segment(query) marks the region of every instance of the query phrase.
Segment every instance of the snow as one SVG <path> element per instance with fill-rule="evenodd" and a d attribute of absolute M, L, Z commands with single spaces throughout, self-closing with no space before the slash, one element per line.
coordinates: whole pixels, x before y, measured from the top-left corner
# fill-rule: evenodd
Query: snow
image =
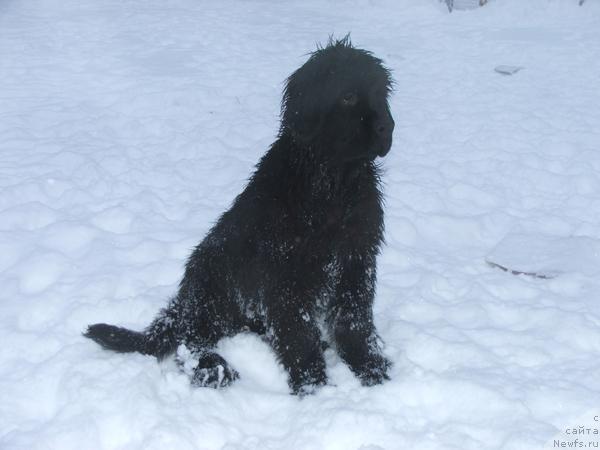
<path fill-rule="evenodd" d="M 301 449 L 553 449 L 558 442 L 594 441 L 598 435 L 566 431 L 599 428 L 600 402 L 600 270 L 580 262 L 598 260 L 588 252 L 600 243 L 600 89 L 600 3 L 589 1 L 579 8 L 576 0 L 495 0 L 481 8 L 449 14 L 444 3 L 436 0 L 306 0 L 302 1 L 88 0 L 5 1 L 0 4 L 0 379 L 0 449 Z M 141 330 L 175 291 L 187 255 L 244 186 L 252 167 L 276 136 L 282 82 L 318 43 L 350 31 L 356 45 L 372 50 L 393 70 L 397 88 L 391 104 L 396 123 L 394 147 L 384 161 L 387 243 L 380 260 L 375 316 L 387 355 L 394 363 L 391 382 L 364 389 L 332 351 L 326 352 L 330 385 L 303 399 L 289 395 L 284 372 L 265 343 L 249 333 L 220 343 L 220 352 L 240 373 L 240 379 L 227 390 L 194 389 L 172 359 L 161 363 L 142 355 L 109 353 L 80 335 L 88 323 L 106 322 Z M 567 270 L 550 280 L 513 275 L 490 267 L 484 260 L 497 245 L 510 235 L 583 244 L 558 253 Z M 500 65 L 524 68 L 510 77 L 493 70 Z"/>
<path fill-rule="evenodd" d="M 550 236 L 526 234 L 509 234 L 496 246 L 486 258 L 487 263 L 515 272 L 541 277 L 553 278 L 563 273 L 582 273 L 591 277 L 599 275 L 600 269 L 600 240 L 582 236 L 564 238 Z"/>

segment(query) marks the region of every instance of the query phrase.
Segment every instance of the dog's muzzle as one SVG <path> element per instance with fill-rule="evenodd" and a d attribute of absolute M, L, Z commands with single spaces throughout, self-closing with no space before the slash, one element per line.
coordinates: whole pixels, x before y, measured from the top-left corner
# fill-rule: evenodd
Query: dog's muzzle
<path fill-rule="evenodd" d="M 379 119 L 375 125 L 375 130 L 378 137 L 379 142 L 376 149 L 376 152 L 379 157 L 384 157 L 388 153 L 391 148 L 393 131 L 395 126 L 395 122 L 390 115 L 384 119 Z"/>

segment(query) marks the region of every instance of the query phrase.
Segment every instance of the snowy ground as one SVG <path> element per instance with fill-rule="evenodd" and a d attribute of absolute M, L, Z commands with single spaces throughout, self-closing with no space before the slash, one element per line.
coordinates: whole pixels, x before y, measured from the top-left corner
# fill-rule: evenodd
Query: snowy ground
<path fill-rule="evenodd" d="M 497 0 L 478 10 L 451 13 L 437 0 L 201 1 L 197 0 L 2 0 L 0 12 L 0 449 L 184 449 L 265 450 L 534 449 L 593 439 L 600 408 L 600 268 L 571 264 L 556 278 L 546 280 L 511 275 L 484 264 L 486 256 L 504 237 L 516 233 L 552 239 L 574 236 L 600 242 L 600 3 L 590 0 L 580 9 L 576 0 Z M 380 259 L 376 320 L 394 366 L 390 383 L 364 389 L 333 353 L 327 353 L 331 385 L 302 400 L 289 395 L 284 373 L 265 344 L 250 334 L 222 343 L 222 352 L 240 372 L 241 380 L 228 390 L 193 389 L 171 361 L 160 364 L 148 356 L 109 354 L 80 335 L 87 324 L 102 321 L 142 329 L 175 290 L 187 255 L 238 192 L 277 131 L 281 83 L 331 32 L 340 37 L 350 30 L 355 44 L 376 52 L 393 70 L 397 85 L 391 106 L 396 120 L 395 144 L 386 160 L 387 245 Z M 498 64 L 523 66 L 519 73 L 506 77 L 493 71 Z"/>

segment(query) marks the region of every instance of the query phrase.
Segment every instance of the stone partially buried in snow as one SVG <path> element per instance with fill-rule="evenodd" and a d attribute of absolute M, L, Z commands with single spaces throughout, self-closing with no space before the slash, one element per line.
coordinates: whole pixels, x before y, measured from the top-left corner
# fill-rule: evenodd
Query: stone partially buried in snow
<path fill-rule="evenodd" d="M 494 68 L 494 70 L 498 73 L 502 74 L 503 75 L 512 75 L 518 72 L 524 68 L 519 66 L 504 65 L 500 65 Z"/>
<path fill-rule="evenodd" d="M 486 256 L 486 262 L 490 265 L 512 273 L 516 275 L 527 275 L 539 278 L 553 278 L 563 273 L 581 273 L 587 275 L 597 275 L 600 271 L 600 241 L 587 237 L 561 237 L 533 234 L 509 234 Z"/>
<path fill-rule="evenodd" d="M 460 10 L 473 9 L 483 5 L 487 3 L 487 0 L 446 0 L 447 6 L 450 12 L 455 9 Z"/>

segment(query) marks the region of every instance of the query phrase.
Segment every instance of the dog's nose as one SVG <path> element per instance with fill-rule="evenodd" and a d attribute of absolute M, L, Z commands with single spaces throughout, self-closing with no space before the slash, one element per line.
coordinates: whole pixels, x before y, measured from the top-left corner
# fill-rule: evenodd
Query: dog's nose
<path fill-rule="evenodd" d="M 394 130 L 395 124 L 394 120 L 390 116 L 386 118 L 378 120 L 375 126 L 375 131 L 379 139 L 381 146 L 377 151 L 377 156 L 384 157 L 388 153 L 391 147 L 393 130 Z"/>
<path fill-rule="evenodd" d="M 395 125 L 394 121 L 390 118 L 391 119 L 382 119 L 378 120 L 375 124 L 375 131 L 376 131 L 378 135 L 382 136 L 387 134 L 391 135 L 394 129 Z"/>

